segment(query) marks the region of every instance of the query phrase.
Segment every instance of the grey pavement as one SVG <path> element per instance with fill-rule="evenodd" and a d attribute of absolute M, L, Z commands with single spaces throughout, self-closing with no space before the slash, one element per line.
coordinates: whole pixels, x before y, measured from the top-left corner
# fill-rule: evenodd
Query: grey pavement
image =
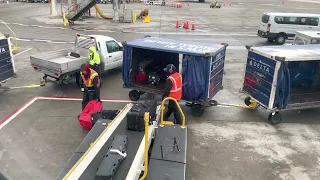
<path fill-rule="evenodd" d="M 58 18 L 48 18 L 49 5 L 38 3 L 22 3 L 0 4 L 0 16 L 17 35 L 20 51 L 29 50 L 14 57 L 18 78 L 12 79 L 2 85 L 11 86 L 17 86 L 38 83 L 43 75 L 33 70 L 29 63 L 29 55 L 70 47 L 76 33 L 91 34 L 99 34 L 113 37 L 119 41 L 127 41 L 142 37 L 146 34 L 167 38 L 214 43 L 228 43 L 225 68 L 226 74 L 224 78 L 224 90 L 218 93 L 215 99 L 224 103 L 243 104 L 244 95 L 238 92 L 242 84 L 244 63 L 246 59 L 247 51 L 243 45 L 252 45 L 257 46 L 272 45 L 255 35 L 261 18 L 261 13 L 268 11 L 317 13 L 320 8 L 320 4 L 312 0 L 300 2 L 291 0 L 285 0 L 285 4 L 281 5 L 282 0 L 234 0 L 231 7 L 227 6 L 220 9 L 209 9 L 209 2 L 202 4 L 190 2 L 190 7 L 185 7 L 178 9 L 167 7 L 150 6 L 132 3 L 127 7 L 139 10 L 149 7 L 152 23 L 148 25 L 138 23 L 134 25 L 128 24 L 118 24 L 94 17 L 75 24 L 76 28 L 89 28 L 85 31 L 78 31 L 68 28 L 62 28 L 62 20 Z M 269 125 L 266 120 L 269 113 L 263 108 L 253 110 L 225 107 L 215 107 L 207 108 L 204 115 L 200 118 L 191 117 L 189 107 L 182 106 L 187 118 L 188 130 L 187 180 L 237 179 L 242 180 L 260 179 L 265 180 L 300 180 L 319 179 L 319 148 L 319 120 L 320 116 L 319 109 L 296 111 L 282 111 L 283 123 L 276 126 Z M 81 101 L 38 100 L 0 130 L 0 169 L 14 179 L 54 179 L 83 138 L 87 132 L 81 129 L 76 118 L 80 111 Z M 63 96 L 82 97 L 81 92 L 73 82 L 69 84 L 49 84 L 45 87 L 34 89 L 22 89 L 0 93 L 0 117 L 4 118 L 28 100 L 34 96 Z M 100 93 L 103 98 L 128 99 L 129 90 L 123 88 L 121 69 L 115 69 L 104 74 L 102 80 L 104 85 Z M 183 19 L 188 18 L 195 20 L 197 31 L 193 32 L 175 28 L 176 18 Z M 123 107 L 125 103 L 104 103 L 105 108 L 117 109 Z M 111 5 L 99 5 L 105 14 L 111 15 Z M 4 26 L 0 24 L 0 32 L 9 33 Z M 96 11 L 92 10 L 93 16 Z"/>

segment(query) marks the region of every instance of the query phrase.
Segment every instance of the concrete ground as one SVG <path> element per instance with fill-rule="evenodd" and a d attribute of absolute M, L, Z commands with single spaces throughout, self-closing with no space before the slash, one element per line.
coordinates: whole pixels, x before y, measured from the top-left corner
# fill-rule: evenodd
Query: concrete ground
<path fill-rule="evenodd" d="M 266 40 L 256 36 L 262 12 L 298 12 L 317 13 L 320 5 L 317 1 L 288 0 L 282 5 L 280 0 L 234 0 L 232 5 L 218 9 L 209 9 L 209 3 L 190 3 L 189 7 L 178 9 L 167 7 L 149 6 L 152 21 L 151 25 L 143 25 L 117 24 L 103 20 L 91 18 L 74 26 L 84 30 L 76 31 L 58 24 L 55 18 L 51 19 L 47 18 L 49 11 L 49 4 L 27 3 L 0 4 L 0 17 L 10 26 L 17 36 L 21 54 L 16 54 L 14 59 L 18 77 L 10 80 L 3 85 L 10 86 L 16 86 L 37 83 L 43 75 L 34 71 L 29 64 L 29 56 L 33 54 L 42 53 L 71 46 L 76 32 L 87 34 L 100 34 L 113 37 L 119 41 L 127 41 L 142 37 L 146 34 L 167 38 L 216 43 L 228 43 L 225 68 L 224 89 L 214 98 L 220 102 L 242 104 L 245 96 L 237 92 L 241 88 L 243 68 L 247 53 L 243 45 L 251 45 L 258 46 L 269 45 Z M 320 116 L 318 109 L 297 111 L 282 111 L 283 123 L 276 126 L 269 125 L 266 121 L 268 114 L 263 108 L 254 111 L 245 109 L 218 107 L 207 108 L 203 117 L 197 118 L 190 116 L 190 109 L 183 106 L 189 130 L 188 137 L 187 180 L 238 179 L 259 179 L 300 180 L 319 179 L 319 133 L 320 128 L 318 120 Z M 80 101 L 37 100 L 0 130 L 0 169 L 14 179 L 53 179 L 68 160 L 68 158 L 79 144 L 86 133 L 79 126 L 76 117 L 80 112 Z M 46 87 L 35 89 L 22 89 L 0 93 L 0 117 L 4 118 L 31 98 L 35 96 L 64 96 L 81 97 L 81 92 L 74 83 L 59 85 L 49 83 Z M 129 90 L 122 88 L 121 69 L 114 69 L 103 76 L 103 87 L 100 94 L 104 98 L 128 99 L 127 95 Z M 176 18 L 195 20 L 197 31 L 189 31 L 175 28 L 175 22 Z M 105 108 L 118 108 L 123 107 L 125 103 L 105 103 Z M 99 5 L 105 14 L 111 15 L 110 5 Z M 148 6 L 137 4 L 129 4 L 128 8 L 143 9 Z M 0 32 L 9 33 L 4 26 L 0 24 Z"/>

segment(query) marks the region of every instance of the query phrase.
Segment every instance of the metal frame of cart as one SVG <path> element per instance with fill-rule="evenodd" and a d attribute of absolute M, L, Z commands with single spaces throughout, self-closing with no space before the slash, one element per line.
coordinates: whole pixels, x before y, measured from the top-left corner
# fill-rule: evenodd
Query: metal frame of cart
<path fill-rule="evenodd" d="M 225 57 L 227 44 L 200 43 L 200 42 L 183 41 L 170 39 L 151 37 L 146 36 L 145 38 L 123 43 L 124 48 L 123 55 L 123 79 L 125 88 L 133 89 L 129 94 L 130 100 L 137 101 L 143 93 L 160 94 L 161 96 L 163 89 L 160 88 L 156 89 L 149 85 L 143 86 L 137 85 L 132 78 L 133 74 L 137 71 L 135 66 L 139 62 L 146 56 L 155 58 L 155 62 L 167 60 L 173 62 L 182 75 L 183 83 L 183 95 L 182 100 L 188 101 L 186 105 L 191 107 L 191 111 L 193 116 L 199 117 L 203 115 L 205 107 L 217 105 L 216 101 L 211 99 L 223 88 L 222 84 L 223 78 Z"/>
<path fill-rule="evenodd" d="M 296 45 L 294 46 L 274 46 L 254 47 L 246 46 L 249 52 L 244 73 L 244 79 L 243 86 L 241 90 L 244 94 L 248 95 L 244 101 L 246 105 L 256 108 L 258 104 L 272 112 L 268 116 L 269 123 L 273 125 L 280 123 L 282 121 L 282 117 L 279 111 L 284 110 L 289 110 L 306 109 L 320 107 L 320 92 L 313 88 L 315 82 L 320 82 L 320 49 L 320 45 Z M 307 70 L 302 70 L 301 62 Z"/>

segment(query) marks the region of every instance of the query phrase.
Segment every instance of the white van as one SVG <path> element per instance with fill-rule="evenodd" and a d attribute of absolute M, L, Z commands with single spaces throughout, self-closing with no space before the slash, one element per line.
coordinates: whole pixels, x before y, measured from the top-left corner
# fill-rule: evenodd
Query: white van
<path fill-rule="evenodd" d="M 260 25 L 258 32 L 258 36 L 269 39 L 267 41 L 276 41 L 276 43 L 280 45 L 284 44 L 286 39 L 293 39 L 297 31 L 309 30 L 318 31 L 320 30 L 320 25 L 319 20 L 320 18 L 320 14 L 314 14 L 294 13 L 263 13 Z"/>

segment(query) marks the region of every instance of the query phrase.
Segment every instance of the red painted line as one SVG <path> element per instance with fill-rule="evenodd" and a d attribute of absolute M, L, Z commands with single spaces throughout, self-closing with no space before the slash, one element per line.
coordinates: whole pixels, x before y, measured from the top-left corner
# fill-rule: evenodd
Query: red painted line
<path fill-rule="evenodd" d="M 0 122 L 0 126 L 13 116 L 20 110 L 25 107 L 28 103 L 37 98 L 38 97 L 33 97 L 30 99 L 22 105 L 17 109 L 15 110 L 7 116 L 2 120 Z"/>

